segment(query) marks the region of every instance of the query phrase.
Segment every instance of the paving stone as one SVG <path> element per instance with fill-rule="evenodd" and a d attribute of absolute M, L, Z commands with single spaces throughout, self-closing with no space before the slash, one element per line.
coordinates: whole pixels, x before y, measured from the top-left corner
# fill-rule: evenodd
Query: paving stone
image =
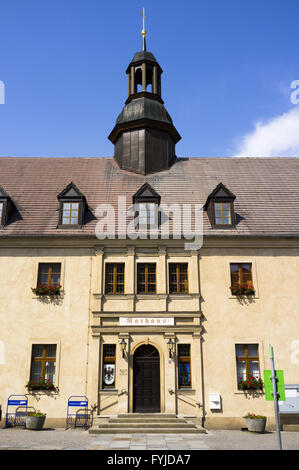
<path fill-rule="evenodd" d="M 147 446 L 146 445 L 140 446 L 130 445 L 129 449 L 132 450 L 147 450 Z"/>
<path fill-rule="evenodd" d="M 119 441 L 113 440 L 115 441 L 111 442 L 109 446 L 110 448 L 113 447 L 117 446 L 118 447 L 128 447 L 130 445 L 130 441 L 129 440 L 123 441 Z"/>

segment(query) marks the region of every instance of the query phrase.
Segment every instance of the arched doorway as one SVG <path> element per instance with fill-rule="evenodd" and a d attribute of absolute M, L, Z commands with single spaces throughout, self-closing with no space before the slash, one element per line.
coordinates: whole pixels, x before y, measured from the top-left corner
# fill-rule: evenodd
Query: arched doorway
<path fill-rule="evenodd" d="M 133 360 L 133 412 L 140 413 L 144 413 L 151 412 L 149 413 L 160 412 L 160 359 L 158 350 L 154 346 L 144 344 L 136 349 Z"/>

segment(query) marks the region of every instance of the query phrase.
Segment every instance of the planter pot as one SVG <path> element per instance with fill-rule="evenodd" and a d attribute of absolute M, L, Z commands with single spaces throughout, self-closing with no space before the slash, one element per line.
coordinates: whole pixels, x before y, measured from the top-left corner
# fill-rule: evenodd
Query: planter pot
<path fill-rule="evenodd" d="M 26 429 L 39 430 L 41 430 L 43 427 L 46 417 L 47 416 L 26 416 L 25 420 L 26 422 Z"/>
<path fill-rule="evenodd" d="M 266 419 L 261 419 L 247 418 L 246 421 L 248 431 L 260 433 L 264 433 L 266 425 Z"/>

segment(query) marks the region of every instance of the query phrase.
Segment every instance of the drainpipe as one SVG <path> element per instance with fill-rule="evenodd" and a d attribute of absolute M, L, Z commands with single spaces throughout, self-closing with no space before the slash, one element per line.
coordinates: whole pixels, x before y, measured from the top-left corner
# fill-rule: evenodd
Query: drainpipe
<path fill-rule="evenodd" d="M 200 293 L 199 300 L 199 304 L 200 322 L 201 333 L 200 340 L 200 344 L 201 366 L 201 375 L 202 385 L 201 383 L 202 391 L 202 427 L 204 427 L 205 419 L 205 404 L 204 383 L 204 366 L 203 349 L 203 345 L 202 334 L 203 330 L 202 321 L 203 314 L 201 306 L 201 293 L 200 272 L 200 252 L 199 249 L 197 254 L 198 262 L 198 279 L 199 295 Z"/>
<path fill-rule="evenodd" d="M 85 388 L 85 396 L 87 396 L 88 382 L 88 374 L 89 354 L 89 336 L 90 326 L 91 306 L 92 285 L 92 254 L 90 257 L 90 263 L 89 284 L 89 295 L 88 316 L 87 334 L 86 347 L 86 367 Z"/>

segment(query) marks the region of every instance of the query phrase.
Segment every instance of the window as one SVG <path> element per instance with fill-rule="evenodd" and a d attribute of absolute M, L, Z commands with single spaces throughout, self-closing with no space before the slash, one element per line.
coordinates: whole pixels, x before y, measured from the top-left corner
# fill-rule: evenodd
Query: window
<path fill-rule="evenodd" d="M 215 202 L 215 224 L 218 225 L 230 225 L 231 223 L 231 206 L 229 202 Z"/>
<path fill-rule="evenodd" d="M 41 284 L 52 285 L 56 283 L 60 284 L 61 267 L 61 263 L 39 263 L 38 278 L 38 288 Z"/>
<path fill-rule="evenodd" d="M 137 293 L 144 294 L 156 293 L 156 263 L 137 263 Z"/>
<path fill-rule="evenodd" d="M 148 202 L 146 203 L 140 203 L 137 205 L 138 213 L 137 221 L 139 229 L 140 228 L 148 228 L 155 227 L 157 226 L 158 214 L 158 205 L 153 202 Z"/>
<path fill-rule="evenodd" d="M 48 345 L 33 345 L 32 350 L 31 369 L 30 380 L 38 381 L 39 379 L 44 380 L 49 380 L 54 383 L 55 377 L 56 353 L 56 345 L 46 344 Z"/>
<path fill-rule="evenodd" d="M 188 293 L 188 263 L 169 263 L 169 293 Z"/>
<path fill-rule="evenodd" d="M 3 209 L 3 202 L 0 202 L 0 223 L 2 221 Z"/>
<path fill-rule="evenodd" d="M 260 379 L 260 371 L 259 362 L 258 345 L 256 344 L 238 344 L 235 346 L 236 352 L 237 370 L 238 388 L 241 389 L 240 381 L 245 381 L 250 379 L 250 377 L 254 377 L 256 380 Z"/>
<path fill-rule="evenodd" d="M 190 388 L 191 386 L 191 365 L 190 348 L 190 344 L 179 344 L 178 347 L 178 372 L 179 388 L 182 388 L 186 387 Z"/>
<path fill-rule="evenodd" d="M 231 283 L 232 286 L 237 285 L 241 286 L 242 285 L 246 285 L 249 287 L 253 287 L 252 274 L 252 264 L 250 263 L 230 263 Z"/>
<path fill-rule="evenodd" d="M 106 263 L 105 290 L 105 294 L 120 294 L 124 293 L 124 263 Z"/>
<path fill-rule="evenodd" d="M 102 387 L 104 388 L 115 388 L 115 357 L 116 345 L 114 344 L 104 344 L 103 347 L 103 364 Z"/>
<path fill-rule="evenodd" d="M 69 203 L 64 202 L 63 205 L 62 224 L 65 225 L 78 225 L 79 221 L 79 203 L 77 202 L 67 202 Z"/>

